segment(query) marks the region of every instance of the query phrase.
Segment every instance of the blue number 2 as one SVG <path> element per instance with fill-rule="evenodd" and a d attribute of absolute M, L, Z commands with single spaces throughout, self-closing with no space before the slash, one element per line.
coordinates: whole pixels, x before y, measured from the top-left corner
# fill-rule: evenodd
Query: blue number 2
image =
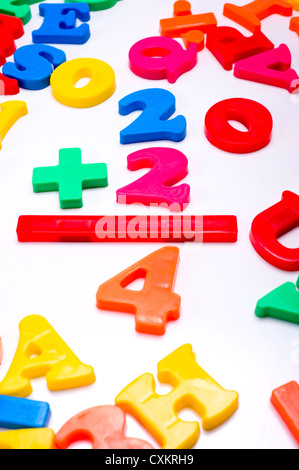
<path fill-rule="evenodd" d="M 164 89 L 155 88 L 137 91 L 123 98 L 119 103 L 119 114 L 126 115 L 138 110 L 143 110 L 142 114 L 131 124 L 120 132 L 120 140 L 121 144 L 126 144 L 162 140 L 168 140 L 176 142 L 182 141 L 186 136 L 186 129 L 187 125 L 185 117 L 181 115 L 169 120 L 168 119 L 172 116 L 176 109 L 176 103 L 175 96 L 170 92 Z"/>

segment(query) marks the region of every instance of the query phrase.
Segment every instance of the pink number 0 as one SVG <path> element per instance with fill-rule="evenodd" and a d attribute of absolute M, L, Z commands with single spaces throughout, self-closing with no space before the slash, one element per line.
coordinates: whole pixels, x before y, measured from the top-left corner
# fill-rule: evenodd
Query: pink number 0
<path fill-rule="evenodd" d="M 190 200 L 190 187 L 187 183 L 174 187 L 170 187 L 182 180 L 188 173 L 188 161 L 185 155 L 181 152 L 175 149 L 169 148 L 147 148 L 131 154 L 127 157 L 129 171 L 134 171 L 145 168 L 153 168 L 147 174 L 136 181 L 118 190 L 117 191 L 117 202 L 126 204 L 139 203 L 147 205 L 167 204 L 168 208 L 173 211 L 182 211 L 188 204 Z"/>

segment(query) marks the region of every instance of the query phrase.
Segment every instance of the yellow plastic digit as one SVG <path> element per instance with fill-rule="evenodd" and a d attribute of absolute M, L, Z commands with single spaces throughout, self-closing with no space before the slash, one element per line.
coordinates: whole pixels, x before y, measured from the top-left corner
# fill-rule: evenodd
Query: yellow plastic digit
<path fill-rule="evenodd" d="M 54 449 L 54 434 L 53 430 L 46 428 L 41 428 L 39 429 L 25 429 L 9 431 L 0 433 L 0 449 L 9 449 L 13 450 L 18 449 Z"/>
<path fill-rule="evenodd" d="M 28 110 L 25 102 L 21 101 L 8 101 L 0 104 L 0 151 L 2 148 L 2 142 L 5 136 L 9 130 L 15 123 L 19 118 L 27 114 Z"/>
<path fill-rule="evenodd" d="M 183 409 L 189 407 L 195 410 L 202 418 L 202 425 L 205 430 L 213 429 L 228 419 L 238 408 L 238 393 L 234 391 L 228 391 L 224 389 L 209 376 L 197 363 L 190 344 L 185 344 L 158 363 L 158 379 L 163 383 L 170 383 L 174 388 L 167 396 L 161 396 L 156 393 L 154 377 L 150 374 L 145 374 L 128 385 L 116 398 L 116 404 L 126 412 L 131 414 L 149 430 L 163 448 L 172 449 L 182 449 L 191 448 L 197 441 L 200 433 L 199 422 L 186 422 L 179 419 L 177 413 Z"/>
<path fill-rule="evenodd" d="M 14 358 L 10 367 L 4 379 L 0 384 L 0 394 L 22 397 L 26 397 L 31 394 L 32 390 L 30 379 L 45 376 L 49 390 L 55 391 L 62 390 L 84 386 L 94 383 L 95 379 L 93 368 L 82 363 L 75 355 L 44 317 L 33 315 L 24 318 L 20 323 L 19 327 L 20 331 L 20 338 Z"/>
<path fill-rule="evenodd" d="M 51 76 L 50 82 L 52 89 L 52 93 L 56 100 L 65 105 L 70 107 L 81 108 L 93 107 L 105 101 L 111 97 L 115 91 L 116 87 L 115 76 L 113 69 L 106 63 L 97 59 L 82 58 L 69 61 L 62 64 L 55 69 Z M 88 78 L 91 80 L 83 87 L 76 87 L 77 82 L 83 78 Z"/>

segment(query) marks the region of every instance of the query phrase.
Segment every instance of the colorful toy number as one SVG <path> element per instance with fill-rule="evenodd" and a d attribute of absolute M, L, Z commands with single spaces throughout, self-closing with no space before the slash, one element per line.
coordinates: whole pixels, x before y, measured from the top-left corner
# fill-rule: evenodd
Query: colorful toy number
<path fill-rule="evenodd" d="M 188 50 L 184 50 L 182 46 L 175 40 L 167 37 L 149 37 L 138 42 L 129 50 L 129 64 L 133 73 L 143 78 L 153 80 L 159 80 L 166 79 L 171 83 L 175 83 L 180 76 L 194 68 L 197 63 L 198 50 L 196 43 L 191 43 Z"/>
<path fill-rule="evenodd" d="M 186 136 L 186 130 L 187 124 L 184 116 L 178 116 L 173 119 L 168 120 L 175 111 L 176 107 L 175 102 L 175 96 L 167 90 L 157 88 L 151 89 L 141 90 L 131 94 L 122 99 L 119 103 L 119 114 L 126 115 L 138 110 L 143 110 L 142 114 L 131 124 L 120 132 L 120 142 L 123 144 L 151 141 L 164 140 L 170 140 L 176 142 L 182 141 Z"/>
<path fill-rule="evenodd" d="M 170 187 L 177 183 L 187 176 L 188 172 L 188 161 L 183 153 L 175 149 L 167 148 L 149 148 L 135 152 L 127 157 L 129 170 L 134 171 L 145 168 L 152 168 L 148 173 L 136 181 L 118 190 L 117 191 L 117 202 L 125 204 L 140 203 L 147 205 L 155 205 L 160 204 L 168 208 L 173 211 L 181 211 L 186 208 L 190 200 L 190 185 L 184 184 L 174 187 Z"/>

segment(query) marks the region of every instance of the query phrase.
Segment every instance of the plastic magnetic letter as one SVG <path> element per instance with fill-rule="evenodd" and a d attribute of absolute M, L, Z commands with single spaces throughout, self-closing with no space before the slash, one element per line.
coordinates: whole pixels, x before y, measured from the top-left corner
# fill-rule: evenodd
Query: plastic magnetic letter
<path fill-rule="evenodd" d="M 223 26 L 214 28 L 213 31 L 207 34 L 206 46 L 219 62 L 225 70 L 232 70 L 234 63 L 241 60 L 270 50 L 274 48 L 274 45 L 262 32 L 258 31 L 249 37 L 246 37 L 235 28 Z"/>
<path fill-rule="evenodd" d="M 91 441 L 93 449 L 154 449 L 150 444 L 142 440 L 125 437 L 126 423 L 125 413 L 119 407 L 113 406 L 99 406 L 88 409 L 79 413 L 68 421 L 58 432 L 55 436 L 55 443 L 57 448 L 62 449 L 66 449 L 72 444 L 78 441 L 83 440 Z"/>
<path fill-rule="evenodd" d="M 219 102 L 212 107 L 207 113 L 205 119 L 205 134 L 210 143 L 218 148 L 227 152 L 243 154 L 257 151 L 263 148 L 269 144 L 271 140 L 273 125 L 273 120 L 270 112 L 262 105 L 255 101 L 242 98 L 234 98 Z M 229 121 L 236 121 L 241 123 L 248 129 L 248 133 L 238 130 L 231 125 Z"/>
<path fill-rule="evenodd" d="M 111 8 L 116 5 L 117 2 L 121 0 L 88 0 L 84 3 L 86 3 L 89 5 L 90 11 L 98 11 L 107 9 Z M 70 0 L 74 3 L 80 2 L 83 0 Z"/>
<path fill-rule="evenodd" d="M 0 13 L 16 17 L 22 20 L 23 24 L 25 24 L 29 22 L 31 18 L 31 12 L 30 8 L 28 4 L 33 4 L 38 3 L 41 1 L 39 0 L 27 0 L 28 5 L 27 3 L 26 5 L 26 0 L 22 1 L 10 0 L 1 0 L 0 5 Z"/>
<path fill-rule="evenodd" d="M 299 0 L 287 0 L 289 4 L 290 3 L 292 5 L 295 11 L 299 11 Z"/>
<path fill-rule="evenodd" d="M 22 429 L 4 432 L 0 432 L 0 449 L 11 449 L 9 450 L 21 449 L 25 450 L 30 449 L 53 449 L 54 445 L 54 440 L 55 436 L 53 430 L 46 428 L 39 429 Z"/>
<path fill-rule="evenodd" d="M 48 87 L 50 83 L 50 77 L 54 69 L 65 61 L 66 57 L 63 51 L 52 46 L 44 45 L 30 44 L 17 49 L 14 55 L 14 59 L 15 63 L 9 62 L 3 65 L 3 74 L 9 77 L 17 80 L 20 87 L 25 89 L 38 90 Z"/>
<path fill-rule="evenodd" d="M 16 396 L 25 398 L 32 393 L 32 388 L 30 380 L 38 377 L 45 376 L 49 390 L 54 391 L 64 390 L 89 385 L 95 382 L 95 375 L 92 367 L 83 364 L 75 355 L 62 339 L 55 331 L 45 318 L 37 315 L 26 316 L 19 324 L 20 334 L 20 340 L 12 363 L 4 379 L 0 384 L 0 394 Z"/>
<path fill-rule="evenodd" d="M 135 314 L 135 319 L 136 331 L 150 334 L 163 335 L 166 330 L 166 324 L 168 320 L 177 320 L 180 315 L 180 296 L 173 292 L 176 275 L 179 259 L 179 249 L 175 247 L 165 247 L 154 252 L 117 275 L 100 286 L 97 293 L 97 307 L 102 310 L 117 311 Z M 129 285 L 134 281 L 141 278 L 145 279 L 144 285 L 141 291 L 136 291 L 130 290 Z"/>
<path fill-rule="evenodd" d="M 11 55 L 15 52 L 16 48 L 14 40 L 19 38 L 23 36 L 24 32 L 23 25 L 22 21 L 18 18 L 0 14 L 0 65 L 3 65 L 5 62 L 7 57 Z M 1 10 L 1 3 L 0 5 L 0 12 Z"/>
<path fill-rule="evenodd" d="M 137 91 L 123 98 L 119 103 L 119 113 L 124 116 L 138 110 L 143 110 L 142 114 L 131 124 L 120 132 L 120 142 L 123 144 L 160 140 L 164 139 L 176 142 L 182 141 L 186 136 L 186 131 L 187 123 L 184 116 L 178 116 L 170 120 L 169 119 L 176 110 L 175 97 L 172 93 L 164 89 L 156 88 Z"/>
<path fill-rule="evenodd" d="M 2 142 L 5 136 L 9 130 L 16 122 L 19 118 L 28 114 L 26 103 L 22 101 L 8 101 L 0 104 L 0 151 L 2 147 Z"/>
<path fill-rule="evenodd" d="M 190 344 L 185 344 L 158 363 L 158 378 L 160 382 L 170 384 L 175 388 L 167 395 L 161 396 L 156 393 L 154 377 L 148 373 L 138 378 L 126 387 L 116 398 L 116 405 L 122 408 L 124 412 L 131 413 L 157 440 L 164 449 L 184 449 L 191 448 L 197 442 L 200 432 L 199 423 L 182 421 L 177 415 L 183 408 L 192 408 L 201 416 L 203 429 L 208 430 L 215 428 L 227 420 L 238 408 L 238 393 L 234 391 L 228 391 L 224 389 L 217 383 L 197 364 L 195 355 Z"/>
<path fill-rule="evenodd" d="M 282 200 L 273 206 L 258 215 L 254 220 L 251 227 L 250 238 L 252 245 L 259 255 L 266 261 L 277 268 L 288 271 L 295 271 L 299 270 L 299 247 L 294 249 L 283 246 L 278 240 L 279 238 L 293 229 L 299 226 L 299 195 L 289 191 L 285 191 L 282 196 Z"/>
<path fill-rule="evenodd" d="M 269 317 L 294 323 L 299 325 L 299 292 L 296 288 L 295 284 L 291 282 L 287 282 L 277 288 L 258 301 L 255 312 L 256 316 L 262 318 Z M 296 285 L 299 287 L 299 277 Z"/>
<path fill-rule="evenodd" d="M 223 15 L 231 19 L 252 32 L 254 32 L 261 29 L 261 20 L 273 14 L 277 14 L 288 17 L 288 16 L 292 16 L 293 8 L 290 1 L 278 0 L 255 0 L 243 6 L 238 6 L 227 2 L 224 6 Z"/>
<path fill-rule="evenodd" d="M 51 82 L 52 92 L 55 99 L 66 106 L 78 108 L 86 108 L 95 106 L 109 99 L 114 93 L 116 88 L 115 75 L 113 69 L 106 63 L 97 59 L 92 59 L 85 58 L 81 59 L 74 59 L 63 64 L 54 71 L 51 77 Z M 76 88 L 76 83 L 83 78 L 89 78 L 90 80 L 85 86 Z"/>
<path fill-rule="evenodd" d="M 136 181 L 122 188 L 117 190 L 117 202 L 125 204 L 140 203 L 145 205 L 160 204 L 173 211 L 181 211 L 186 208 L 190 200 L 190 186 L 187 184 L 171 187 L 186 177 L 188 173 L 188 161 L 185 155 L 176 149 L 160 147 L 162 148 L 150 148 L 141 150 L 128 155 L 127 159 L 129 171 L 134 171 L 145 168 L 152 168 L 148 173 Z"/>
<path fill-rule="evenodd" d="M 82 164 L 81 157 L 81 149 L 77 148 L 59 149 L 59 165 L 51 167 L 41 167 L 33 169 L 33 189 L 36 193 L 40 192 L 59 191 L 60 206 L 62 209 L 77 208 L 83 207 L 82 190 L 89 188 L 96 188 L 108 186 L 107 169 L 106 163 Z"/>
<path fill-rule="evenodd" d="M 15 95 L 19 93 L 19 86 L 17 80 L 9 78 L 4 75 L 0 73 L 0 95 Z"/>
<path fill-rule="evenodd" d="M 271 401 L 274 406 L 291 431 L 298 443 L 299 443 L 299 384 L 293 381 L 273 391 Z"/>
<path fill-rule="evenodd" d="M 43 23 L 39 30 L 32 31 L 32 38 L 34 43 L 67 44 L 83 44 L 87 42 L 90 37 L 90 29 L 88 24 L 82 24 L 76 27 L 76 19 L 78 19 L 82 22 L 86 22 L 90 20 L 90 13 L 87 3 L 79 3 L 75 4 L 71 3 L 63 4 L 46 4 L 44 3 L 39 6 L 40 15 L 44 17 Z"/>
<path fill-rule="evenodd" d="M 197 63 L 197 54 L 198 51 L 196 43 L 191 43 L 188 49 L 184 50 L 182 46 L 174 39 L 166 37 L 151 37 L 142 40 L 133 45 L 129 52 L 129 64 L 133 73 L 143 78 L 153 80 L 159 80 L 166 79 L 171 83 L 175 83 L 180 76 L 194 68 Z"/>
<path fill-rule="evenodd" d="M 35 428 L 42 428 L 47 427 L 51 415 L 49 403 L 30 400 L 29 399 L 0 395 L 0 427 L 8 429 Z"/>
<path fill-rule="evenodd" d="M 296 32 L 299 37 L 299 17 L 293 17 L 292 19 L 291 17 L 290 24 L 290 30 Z"/>
<path fill-rule="evenodd" d="M 257 82 L 287 89 L 292 94 L 298 87 L 299 78 L 295 70 L 291 68 L 292 57 L 289 49 L 284 43 L 277 48 L 237 62 L 234 68 L 234 76 L 238 78 Z"/>
<path fill-rule="evenodd" d="M 204 47 L 204 34 L 213 29 L 217 24 L 216 16 L 212 13 L 209 13 L 193 15 L 191 11 L 191 4 L 185 0 L 179 0 L 174 3 L 174 18 L 164 19 L 160 20 L 160 29 L 161 35 L 173 38 L 182 38 L 187 49 L 191 43 L 197 44 L 198 50 L 202 50 Z"/>

